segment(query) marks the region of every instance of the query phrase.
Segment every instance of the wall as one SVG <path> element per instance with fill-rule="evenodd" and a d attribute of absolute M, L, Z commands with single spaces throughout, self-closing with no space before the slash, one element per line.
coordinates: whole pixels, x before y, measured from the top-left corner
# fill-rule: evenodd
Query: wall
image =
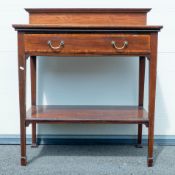
<path fill-rule="evenodd" d="M 152 9 L 148 16 L 148 24 L 158 24 L 165 25 L 159 36 L 158 62 L 157 79 L 156 110 L 155 135 L 166 135 L 170 136 L 175 134 L 175 110 L 174 106 L 175 102 L 175 47 L 174 43 L 175 39 L 175 23 L 172 22 L 175 15 L 175 3 L 173 0 L 161 1 L 142 0 L 134 1 L 127 0 L 123 1 L 107 0 L 109 1 L 99 0 L 91 0 L 87 1 L 77 0 L 66 0 L 62 1 L 58 0 L 40 1 L 29 0 L 25 1 L 14 0 L 12 1 L 0 1 L 0 14 L 1 18 L 0 27 L 0 37 L 1 41 L 0 48 L 0 100 L 0 135 L 19 135 L 19 116 L 18 93 L 17 58 L 17 39 L 16 33 L 11 26 L 11 24 L 18 23 L 28 23 L 28 15 L 22 8 L 50 7 L 67 8 L 79 7 L 90 8 L 113 8 L 126 7 L 130 8 L 143 7 L 141 8 L 151 7 Z M 41 57 L 38 60 L 38 74 L 39 78 L 38 89 L 38 104 L 78 104 L 82 105 L 89 104 L 96 105 L 105 104 L 103 105 L 117 104 L 130 105 L 137 104 L 138 70 L 138 58 L 134 57 L 132 59 L 116 57 L 110 57 L 100 58 L 96 57 L 80 58 L 54 58 L 50 59 Z M 137 126 L 131 125 L 70 125 L 43 125 L 38 127 L 39 134 L 84 135 L 135 135 L 137 130 Z M 147 89 L 148 83 L 146 76 L 145 108 L 147 108 Z M 30 105 L 30 92 L 27 88 L 27 104 Z M 28 70 L 28 88 L 30 83 Z M 147 134 L 147 129 L 144 127 L 144 134 Z M 26 133 L 30 134 L 30 128 L 28 128 Z"/>

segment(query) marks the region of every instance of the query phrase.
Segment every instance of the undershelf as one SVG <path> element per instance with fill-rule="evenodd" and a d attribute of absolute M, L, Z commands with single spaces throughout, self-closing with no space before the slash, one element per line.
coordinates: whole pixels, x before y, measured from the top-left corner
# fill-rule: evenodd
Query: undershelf
<path fill-rule="evenodd" d="M 34 122 L 41 123 L 109 123 L 114 124 L 112 123 L 119 124 L 139 124 L 137 123 L 148 125 L 149 121 L 148 118 L 148 114 L 144 109 L 143 107 L 133 106 L 69 106 L 47 105 L 40 105 L 38 106 L 33 106 L 27 111 L 27 115 L 26 120 L 27 124 Z"/>

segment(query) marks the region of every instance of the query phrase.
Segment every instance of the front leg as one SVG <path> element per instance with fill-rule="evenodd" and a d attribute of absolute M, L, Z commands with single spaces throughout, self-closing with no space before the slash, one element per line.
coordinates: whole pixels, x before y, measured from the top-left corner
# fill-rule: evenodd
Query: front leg
<path fill-rule="evenodd" d="M 26 151 L 26 127 L 25 123 L 26 115 L 26 57 L 24 51 L 24 47 L 23 38 L 24 34 L 19 32 L 18 35 L 18 66 L 19 84 L 19 94 L 20 112 L 20 131 L 21 139 L 20 137 L 21 147 L 21 165 L 24 166 L 27 164 Z"/>
<path fill-rule="evenodd" d="M 156 78 L 157 60 L 157 34 L 155 33 L 156 34 L 151 34 L 151 54 L 149 60 L 149 114 L 149 119 L 148 136 L 148 166 L 151 167 L 153 166 L 153 157 L 154 139 L 154 120 L 155 108 L 155 104 L 156 86 Z"/>

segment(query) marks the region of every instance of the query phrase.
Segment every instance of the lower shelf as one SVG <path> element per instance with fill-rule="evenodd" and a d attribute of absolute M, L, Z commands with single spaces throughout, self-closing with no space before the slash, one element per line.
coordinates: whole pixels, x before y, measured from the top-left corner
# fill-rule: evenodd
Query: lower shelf
<path fill-rule="evenodd" d="M 33 106 L 28 110 L 27 114 L 26 121 L 28 124 L 33 122 L 42 123 L 105 123 L 132 124 L 136 124 L 140 123 L 145 124 L 147 125 L 149 122 L 148 118 L 148 114 L 144 109 L 144 108 L 136 106 L 59 106 L 55 105 L 53 106 L 48 105 L 50 106 L 38 105 L 40 106 Z"/>

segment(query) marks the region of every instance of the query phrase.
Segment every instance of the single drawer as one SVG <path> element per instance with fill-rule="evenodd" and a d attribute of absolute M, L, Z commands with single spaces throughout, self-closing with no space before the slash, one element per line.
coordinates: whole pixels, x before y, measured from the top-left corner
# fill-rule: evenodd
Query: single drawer
<path fill-rule="evenodd" d="M 25 46 L 25 52 L 31 53 L 30 52 L 36 53 L 34 52 L 43 53 L 53 53 L 53 54 L 57 53 L 61 55 L 79 55 L 83 54 L 92 55 L 90 54 L 96 55 L 107 54 L 105 55 L 130 54 L 150 53 L 150 36 L 148 35 L 126 34 L 25 34 L 24 38 Z"/>

